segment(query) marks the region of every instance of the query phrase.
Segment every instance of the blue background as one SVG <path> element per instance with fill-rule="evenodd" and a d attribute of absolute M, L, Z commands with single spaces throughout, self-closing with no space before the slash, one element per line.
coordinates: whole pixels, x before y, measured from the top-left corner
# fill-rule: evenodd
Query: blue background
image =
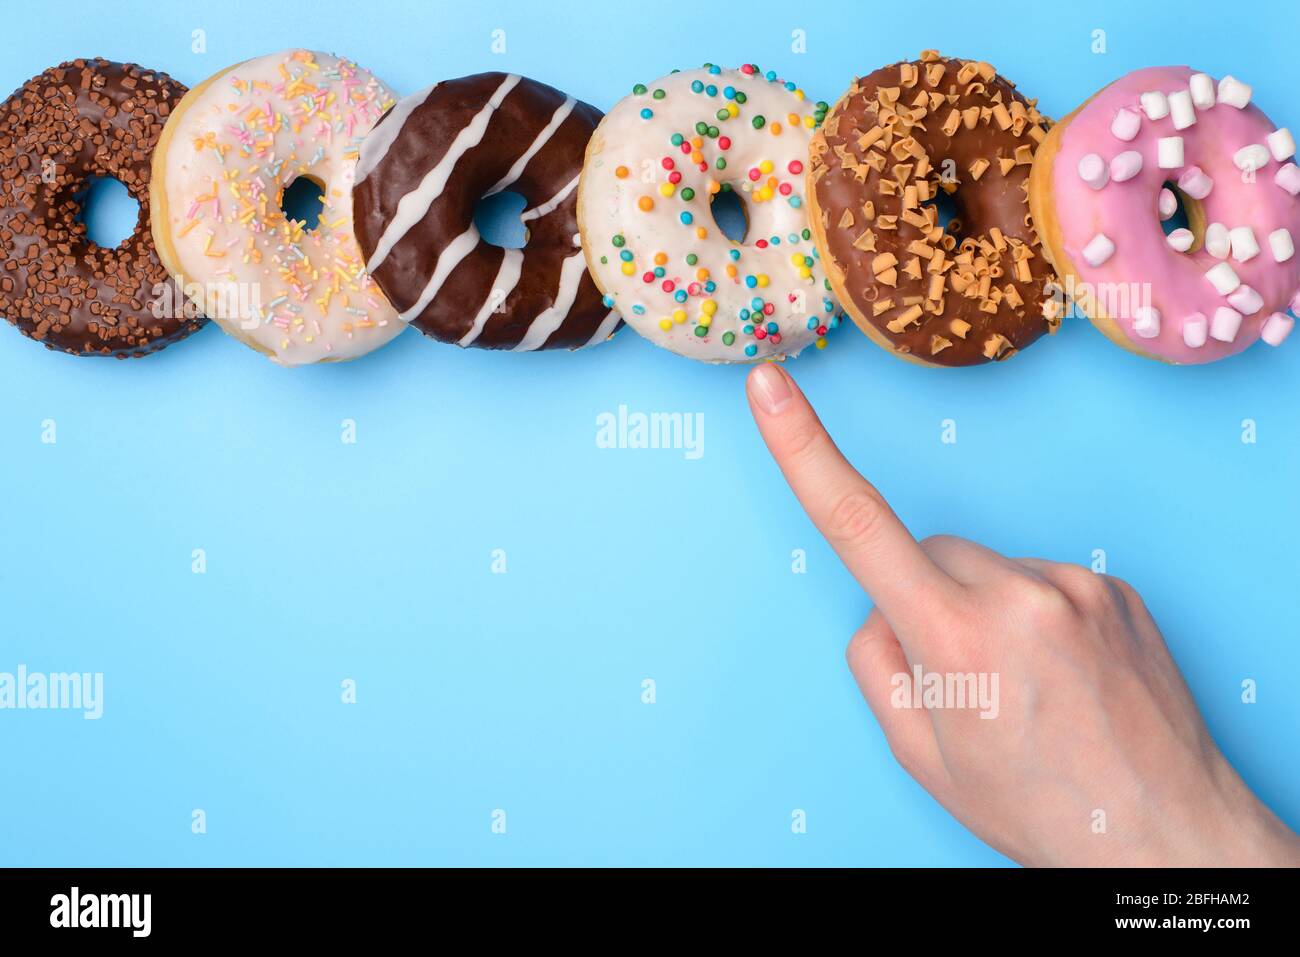
<path fill-rule="evenodd" d="M 0 712 L 0 864 L 777 864 L 1003 864 L 896 767 L 843 663 L 842 649 L 870 606 L 796 505 L 760 444 L 743 399 L 744 369 L 705 367 L 657 350 L 631 332 L 582 354 L 498 354 L 445 347 L 411 332 L 362 362 L 281 370 L 213 327 L 142 362 L 81 360 L 50 353 L 0 323 L 1 670 L 104 671 L 106 704 L 98 723 L 69 712 Z M 1295 474 L 1300 463 L 1300 341 L 1199 368 L 1166 368 L 1119 351 L 1082 320 L 1007 363 L 964 371 L 926 371 L 892 359 L 850 326 L 791 367 L 849 456 L 880 486 L 916 534 L 957 533 L 1006 552 L 1088 563 L 1095 548 L 1145 595 L 1219 742 L 1249 783 L 1293 827 L 1300 826 Z M 748 3 L 642 7 L 613 3 L 317 3 L 19 4 L 10 6 L 0 44 L 6 89 L 65 59 L 96 54 L 162 69 L 191 86 L 234 61 L 294 45 L 338 51 L 372 68 L 404 95 L 437 79 L 494 69 L 526 73 L 606 109 L 633 86 L 677 67 L 755 60 L 832 102 L 855 75 L 928 48 L 991 61 L 1057 117 L 1124 71 L 1176 62 L 1244 78 L 1273 120 L 1296 128 L 1293 5 L 1256 3 L 1220 30 L 1216 4 L 1147 11 L 1133 2 L 1002 6 L 994 23 L 983 6 Z M 705 413 L 705 454 L 596 448 L 596 415 L 618 409 Z M 1259 681 L 1259 704 L 1240 703 L 1242 679 Z M 791 550 L 807 550 L 807 574 L 791 574 Z M 355 679 L 359 703 L 342 705 L 340 682 Z M 958 443 L 940 443 L 943 419 L 957 420 Z M 491 574 L 491 551 L 506 550 L 508 574 Z M 57 421 L 57 445 L 41 444 L 42 420 Z M 207 812 L 208 834 L 190 833 L 194 808 Z M 641 704 L 642 679 L 657 682 L 657 704 Z M 194 548 L 206 550 L 207 574 L 190 572 Z M 340 441 L 342 420 L 356 420 L 357 444 Z M 807 812 L 807 834 L 791 833 L 793 809 Z M 206 30 L 207 53 L 191 53 L 192 30 Z M 1242 420 L 1256 420 L 1258 443 L 1242 443 Z M 505 836 L 489 828 L 496 808 L 508 812 Z M 494 29 L 506 30 L 506 54 L 490 52 Z M 807 53 L 790 51 L 794 29 L 806 30 Z M 1091 53 L 1095 29 L 1105 30 L 1107 53 Z"/>

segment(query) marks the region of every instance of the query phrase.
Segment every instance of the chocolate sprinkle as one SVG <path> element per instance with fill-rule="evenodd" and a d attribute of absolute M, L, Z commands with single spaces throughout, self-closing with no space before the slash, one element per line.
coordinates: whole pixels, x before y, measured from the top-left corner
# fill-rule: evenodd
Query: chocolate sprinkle
<path fill-rule="evenodd" d="M 78 59 L 48 70 L 24 84 L 0 108 L 0 312 L 23 333 L 53 349 L 77 355 L 136 357 L 152 353 L 198 329 L 207 320 L 186 314 L 184 299 L 165 287 L 170 281 L 155 249 L 149 225 L 150 157 L 172 108 L 187 89 L 163 73 L 100 59 Z M 78 221 L 80 199 L 93 175 L 118 179 L 139 204 L 139 216 L 131 236 L 114 249 L 103 248 L 88 240 L 84 223 Z"/>

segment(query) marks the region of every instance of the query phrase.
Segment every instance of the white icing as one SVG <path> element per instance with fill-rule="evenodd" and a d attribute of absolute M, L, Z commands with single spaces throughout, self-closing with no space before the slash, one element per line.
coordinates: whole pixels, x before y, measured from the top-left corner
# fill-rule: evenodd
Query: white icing
<path fill-rule="evenodd" d="M 184 284 L 204 290 L 199 306 L 226 329 L 286 366 L 353 358 L 384 345 L 405 328 L 364 269 L 364 257 L 352 231 L 352 190 L 360 141 L 396 98 L 384 84 L 351 62 L 325 53 L 293 49 L 243 62 L 192 92 L 169 120 L 170 147 L 163 159 L 165 173 L 152 184 L 165 197 L 166 229 Z M 323 184 L 324 205 L 317 228 L 302 232 L 289 223 L 279 207 L 280 192 L 301 175 Z M 163 203 L 154 203 L 155 218 Z"/>
<path fill-rule="evenodd" d="M 473 344 L 481 334 L 487 322 L 498 306 L 505 302 L 519 280 L 524 256 L 523 251 L 518 249 L 505 249 L 502 261 L 487 298 L 476 315 L 470 329 L 458 342 L 460 346 L 467 347 Z"/>
<path fill-rule="evenodd" d="M 388 113 L 382 122 L 367 135 L 357 167 L 355 182 L 360 184 L 380 164 L 400 134 L 405 123 L 413 111 L 424 103 L 437 86 L 436 83 L 420 91 L 399 101 Z"/>
<path fill-rule="evenodd" d="M 801 237 L 809 225 L 805 188 L 814 103 L 759 74 L 703 68 L 667 75 L 614 105 L 595 133 L 579 191 L 579 218 L 592 274 L 610 302 L 635 330 L 656 344 L 688 357 L 714 362 L 743 362 L 798 353 L 818 338 L 817 325 L 830 324 L 838 311 L 823 283 L 824 273 L 811 241 Z M 745 203 L 749 224 L 744 244 L 731 241 L 716 225 L 710 210 L 710 181 L 729 184 Z M 698 121 L 717 126 L 720 137 L 702 136 L 698 147 L 705 170 L 669 141 L 674 132 L 693 138 Z M 755 202 L 755 194 L 772 176 L 791 187 L 791 194 Z M 776 323 L 781 342 L 743 331 L 756 323 Z M 772 305 L 772 315 L 741 319 L 756 297 Z M 814 258 L 807 277 L 790 261 L 793 253 Z M 682 174 L 670 197 L 660 193 L 671 172 Z M 747 174 L 767 161 L 773 166 L 756 184 Z M 744 93 L 746 101 L 739 105 L 724 95 L 727 87 Z M 727 120 L 718 120 L 716 113 L 734 104 L 738 113 Z M 642 277 L 660 265 L 665 274 L 648 284 Z M 746 278 L 766 276 L 766 287 L 747 287 Z M 633 255 L 631 274 L 624 274 L 622 252 Z M 654 202 L 649 213 L 638 207 L 643 196 Z M 758 114 L 766 118 L 762 129 L 751 125 Z M 678 290 L 687 290 L 686 302 L 674 298 Z M 695 191 L 692 200 L 682 199 L 686 187 Z M 708 269 L 708 280 L 698 279 L 698 269 Z M 708 301 L 717 305 L 711 317 L 705 310 Z M 721 150 L 722 136 L 730 138 L 730 148 Z M 672 172 L 662 165 L 665 156 L 673 161 Z M 716 168 L 718 157 L 726 159 L 726 170 Z M 683 212 L 692 215 L 691 224 L 681 222 Z M 760 239 L 770 242 L 764 249 L 754 244 Z M 611 245 L 617 234 L 625 245 Z"/>
<path fill-rule="evenodd" d="M 485 196 L 493 195 L 505 189 L 516 181 L 533 157 L 541 150 L 572 111 L 577 102 L 571 96 L 555 111 L 547 125 L 537 136 L 529 147 L 516 161 L 503 178 L 486 191 Z"/>
<path fill-rule="evenodd" d="M 575 177 L 554 196 L 549 200 L 541 205 L 521 214 L 521 220 L 525 222 L 543 217 L 556 209 L 573 191 L 578 186 L 580 175 Z"/>
<path fill-rule="evenodd" d="M 554 305 L 535 317 L 523 339 L 516 345 L 513 351 L 531 351 L 540 348 L 566 318 L 576 298 L 581 280 L 586 273 L 584 254 L 580 251 L 566 258 L 562 264 L 559 288 L 556 295 Z"/>
<path fill-rule="evenodd" d="M 417 300 L 412 306 L 401 313 L 400 317 L 403 322 L 409 322 L 420 315 L 433 300 L 452 271 L 478 244 L 480 237 L 478 229 L 472 223 L 470 228 L 458 236 L 449 244 L 438 252 L 434 270 Z"/>
<path fill-rule="evenodd" d="M 611 310 L 597 329 L 589 341 L 585 344 L 584 348 L 604 342 L 613 333 L 621 318 L 619 314 L 616 310 Z"/>
<path fill-rule="evenodd" d="M 460 158 L 469 150 L 480 142 L 496 109 L 520 80 L 518 75 L 508 74 L 488 102 L 470 122 L 459 131 L 440 160 L 424 177 L 417 187 L 402 197 L 392 218 L 388 223 L 367 266 L 372 272 L 380 266 L 392 249 L 428 212 L 433 203 L 442 193 Z"/>

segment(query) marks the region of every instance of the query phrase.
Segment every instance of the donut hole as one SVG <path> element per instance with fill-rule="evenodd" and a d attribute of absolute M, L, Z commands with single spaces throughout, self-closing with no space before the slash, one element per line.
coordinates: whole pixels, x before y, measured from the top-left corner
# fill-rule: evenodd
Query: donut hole
<path fill-rule="evenodd" d="M 1197 201 L 1178 188 L 1178 184 L 1165 179 L 1165 189 L 1174 193 L 1174 199 L 1178 199 L 1178 208 L 1174 210 L 1174 215 L 1161 222 L 1160 228 L 1165 230 L 1165 235 L 1169 235 L 1176 229 L 1189 229 L 1196 233 L 1192 207 Z M 1161 210 L 1157 208 L 1157 216 Z"/>
<path fill-rule="evenodd" d="M 737 243 L 743 243 L 749 229 L 749 216 L 745 202 L 738 193 L 727 185 L 723 185 L 721 189 L 711 197 L 710 210 L 715 223 L 720 231 L 729 239 Z"/>
<path fill-rule="evenodd" d="M 934 207 L 937 211 L 937 225 L 958 238 L 961 237 L 963 226 L 960 214 L 960 207 L 952 194 L 940 189 L 932 199 L 926 201 L 921 205 Z"/>
<path fill-rule="evenodd" d="M 140 204 L 130 193 L 123 183 L 111 176 L 91 176 L 85 186 L 75 197 L 80 207 L 76 220 L 85 225 L 87 240 L 93 244 L 106 249 L 116 248 L 132 235 L 138 225 L 140 216 Z"/>
<path fill-rule="evenodd" d="M 527 199 L 519 193 L 505 191 L 481 198 L 475 207 L 474 223 L 485 243 L 505 249 L 518 249 L 525 246 L 528 238 L 528 231 L 520 217 L 527 205 Z"/>
<path fill-rule="evenodd" d="M 325 185 L 314 177 L 303 175 L 295 178 L 282 192 L 280 206 L 287 219 L 298 222 L 304 231 L 312 231 L 318 226 L 324 207 Z"/>

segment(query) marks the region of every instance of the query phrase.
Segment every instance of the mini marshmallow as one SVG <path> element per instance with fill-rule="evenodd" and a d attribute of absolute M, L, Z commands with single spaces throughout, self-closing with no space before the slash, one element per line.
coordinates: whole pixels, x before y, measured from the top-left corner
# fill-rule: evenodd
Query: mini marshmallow
<path fill-rule="evenodd" d="M 1250 171 L 1259 170 L 1268 164 L 1270 153 L 1264 145 L 1252 144 L 1239 149 L 1233 156 L 1233 162 L 1238 168 L 1244 171 Z"/>
<path fill-rule="evenodd" d="M 1210 326 L 1209 335 L 1217 340 L 1228 343 L 1234 340 L 1240 328 L 1243 316 L 1229 307 L 1219 307 L 1216 311 Z"/>
<path fill-rule="evenodd" d="M 1269 246 L 1276 262 L 1280 263 L 1289 261 L 1294 254 L 1294 245 L 1292 236 L 1287 228 L 1281 228 L 1270 233 L 1268 237 Z"/>
<path fill-rule="evenodd" d="M 1099 154 L 1089 153 L 1081 158 L 1078 165 L 1078 172 L 1081 179 L 1094 190 L 1099 190 L 1106 186 L 1109 180 L 1109 173 L 1105 162 Z"/>
<path fill-rule="evenodd" d="M 1131 150 L 1120 153 L 1111 160 L 1110 167 L 1110 178 L 1116 182 L 1124 182 L 1136 176 L 1142 170 L 1143 162 L 1141 153 Z"/>
<path fill-rule="evenodd" d="M 1170 110 L 1168 100 L 1163 92 L 1154 91 L 1141 94 L 1140 101 L 1143 110 L 1150 120 L 1159 120 L 1168 115 Z"/>
<path fill-rule="evenodd" d="M 1287 163 L 1281 167 L 1275 175 L 1274 182 L 1293 196 L 1300 195 L 1300 168 L 1294 163 Z"/>
<path fill-rule="evenodd" d="M 1177 198 L 1173 192 L 1167 188 L 1162 188 L 1158 197 L 1158 209 L 1159 217 L 1162 222 L 1168 220 L 1177 212 L 1178 204 Z"/>
<path fill-rule="evenodd" d="M 1244 109 L 1249 103 L 1253 92 L 1251 86 L 1240 81 L 1228 74 L 1220 80 L 1218 87 L 1218 102 L 1239 109 Z"/>
<path fill-rule="evenodd" d="M 1174 230 L 1167 235 L 1166 240 L 1169 246 L 1176 251 L 1181 252 L 1185 252 L 1189 250 L 1193 244 L 1194 240 L 1194 234 L 1188 229 L 1180 228 Z"/>
<path fill-rule="evenodd" d="M 1283 162 L 1293 156 L 1296 151 L 1296 143 L 1288 128 L 1283 127 L 1277 129 L 1266 137 L 1268 148 L 1273 158 L 1279 162 Z"/>
<path fill-rule="evenodd" d="M 1191 166 L 1186 169 L 1179 178 L 1177 182 L 1178 187 L 1188 196 L 1195 199 L 1202 199 L 1209 195 L 1214 185 L 1212 178 L 1197 166 Z"/>
<path fill-rule="evenodd" d="M 1143 306 L 1133 310 L 1133 332 L 1140 337 L 1150 339 L 1159 335 L 1160 329 L 1161 313 L 1153 307 Z"/>
<path fill-rule="evenodd" d="M 1188 316 L 1183 320 L 1182 333 L 1184 344 L 1191 348 L 1199 348 L 1205 345 L 1208 332 L 1208 322 L 1203 313 L 1197 312 Z"/>
<path fill-rule="evenodd" d="M 1289 307 L 1291 311 L 1297 314 L 1300 314 L 1300 290 L 1297 290 L 1290 303 Z"/>
<path fill-rule="evenodd" d="M 1141 116 L 1135 111 L 1128 108 L 1121 108 L 1113 118 L 1110 130 L 1115 137 L 1123 141 L 1132 141 L 1139 133 Z"/>
<path fill-rule="evenodd" d="M 1196 124 L 1196 115 L 1190 92 L 1185 90 L 1180 90 L 1169 94 L 1168 99 L 1169 110 L 1175 130 L 1182 130 Z"/>
<path fill-rule="evenodd" d="M 1198 73 L 1190 77 L 1189 88 L 1192 101 L 1197 109 L 1209 109 L 1215 105 L 1215 85 L 1213 80 L 1208 74 Z"/>
<path fill-rule="evenodd" d="M 1183 138 L 1179 136 L 1173 137 L 1160 137 L 1157 142 L 1157 162 L 1159 167 L 1165 169 L 1175 169 L 1184 165 L 1184 145 Z"/>
<path fill-rule="evenodd" d="M 1260 335 L 1262 340 L 1271 346 L 1278 346 L 1284 341 L 1294 328 L 1295 320 L 1284 313 L 1278 312 L 1270 315 L 1263 324 Z"/>
<path fill-rule="evenodd" d="M 1230 251 L 1230 235 L 1227 227 L 1220 223 L 1212 223 L 1207 226 L 1205 233 L 1205 249 L 1214 257 L 1220 259 L 1226 259 Z"/>
<path fill-rule="evenodd" d="M 1229 232 L 1229 238 L 1232 258 L 1240 262 L 1245 262 L 1258 255 L 1260 248 L 1252 228 L 1248 226 L 1233 227 Z"/>
<path fill-rule="evenodd" d="M 1205 277 L 1215 288 L 1220 295 L 1227 296 L 1240 286 L 1241 282 L 1236 273 L 1227 262 L 1217 264 L 1205 273 Z"/>
<path fill-rule="evenodd" d="M 1082 254 L 1086 262 L 1091 266 L 1096 267 L 1101 265 L 1109 259 L 1115 251 L 1115 244 L 1104 234 L 1097 233 L 1083 249 Z"/>
<path fill-rule="evenodd" d="M 1242 285 L 1227 298 L 1229 305 L 1244 316 L 1254 315 L 1263 308 L 1263 300 L 1261 295 L 1248 285 Z"/>

